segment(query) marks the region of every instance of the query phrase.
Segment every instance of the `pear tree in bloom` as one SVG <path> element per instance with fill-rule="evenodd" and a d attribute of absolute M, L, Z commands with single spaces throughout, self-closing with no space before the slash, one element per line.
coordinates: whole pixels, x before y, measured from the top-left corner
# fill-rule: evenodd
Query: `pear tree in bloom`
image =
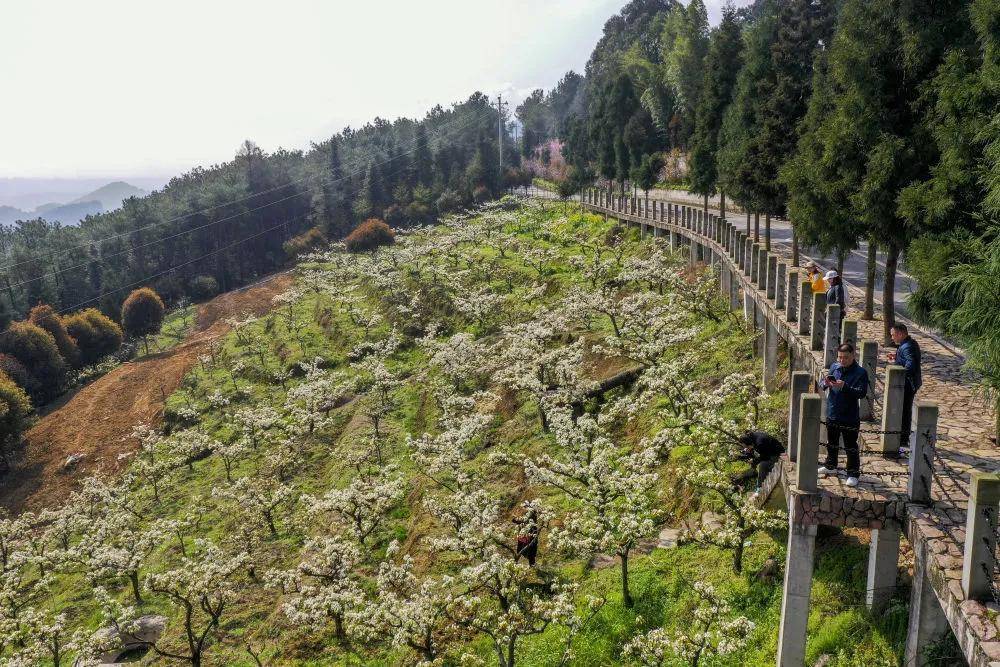
<path fill-rule="evenodd" d="M 282 427 L 281 417 L 275 409 L 267 405 L 256 405 L 252 408 L 241 408 L 234 414 L 234 421 L 240 432 L 240 439 L 254 451 L 258 450 L 261 444 L 267 441 L 271 437 L 273 429 Z"/>
<path fill-rule="evenodd" d="M 25 610 L 16 630 L 16 635 L 11 637 L 18 650 L 4 663 L 6 667 L 31 667 L 41 664 L 50 664 L 54 667 L 60 667 L 76 664 L 69 659 L 72 655 L 85 651 L 88 645 L 88 638 L 82 629 L 70 629 L 65 613 L 51 616 L 34 609 Z M 0 639 L 0 656 L 4 650 Z M 0 622 L 0 630 L 4 629 Z"/>
<path fill-rule="evenodd" d="M 385 365 L 384 360 L 374 355 L 352 365 L 358 371 L 355 388 L 360 393 L 364 393 L 359 410 L 368 418 L 375 438 L 380 441 L 385 435 L 384 422 L 397 407 L 396 391 L 403 381 Z M 381 463 L 381 451 L 379 451 L 379 463 Z"/>
<path fill-rule="evenodd" d="M 684 445 L 693 454 L 685 459 L 683 474 L 685 482 L 717 503 L 723 513 L 721 527 L 711 529 L 702 527 L 685 533 L 684 538 L 733 550 L 733 566 L 737 573 L 742 571 L 744 549 L 747 540 L 757 531 L 780 529 L 787 523 L 781 514 L 760 509 L 732 480 L 735 459 L 739 451 L 738 439 L 743 433 L 758 427 L 759 403 L 762 396 L 757 379 L 751 374 L 731 374 L 716 388 L 709 390 L 692 386 L 683 403 L 676 403 L 674 413 L 665 413 L 666 426 L 659 436 L 662 450 Z"/>
<path fill-rule="evenodd" d="M 698 581 L 694 585 L 696 600 L 691 619 L 686 624 L 685 629 L 671 634 L 661 628 L 654 629 L 633 639 L 624 646 L 623 655 L 633 663 L 647 667 L 659 667 L 679 661 L 695 667 L 714 657 L 731 655 L 743 649 L 755 627 L 754 623 L 742 616 L 733 618 L 730 606 L 715 590 L 710 584 Z"/>
<path fill-rule="evenodd" d="M 629 585 L 629 556 L 637 541 L 654 532 L 657 515 L 657 456 L 654 449 L 646 448 L 635 451 L 615 444 L 601 423 L 591 415 L 584 415 L 575 420 L 566 409 L 552 412 L 551 426 L 559 451 L 556 455 L 543 454 L 535 460 L 525 461 L 525 469 L 529 479 L 559 489 L 575 502 L 574 509 L 565 516 L 563 527 L 552 530 L 552 542 L 570 553 L 590 557 L 598 553 L 613 553 L 620 559 L 623 603 L 630 608 L 634 604 Z"/>
<path fill-rule="evenodd" d="M 160 494 L 163 483 L 182 462 L 181 458 L 167 448 L 161 435 L 155 430 L 144 424 L 134 426 L 131 437 L 139 442 L 139 450 L 131 467 L 131 472 L 151 490 L 156 503 L 160 503 Z"/>
<path fill-rule="evenodd" d="M 405 481 L 397 466 L 389 463 L 355 476 L 345 488 L 328 490 L 321 498 L 304 497 L 303 502 L 307 505 L 309 516 L 333 515 L 346 524 L 361 545 L 366 545 L 368 540 L 382 525 L 387 515 L 401 500 L 405 492 L 406 486 Z"/>
<path fill-rule="evenodd" d="M 161 639 L 150 642 L 150 649 L 159 656 L 188 663 L 193 667 L 201 667 L 206 652 L 218 637 L 223 616 L 239 599 L 239 593 L 242 583 L 240 574 L 246 567 L 246 555 L 228 553 L 208 540 L 196 540 L 191 556 L 183 557 L 177 566 L 161 573 L 151 574 L 146 577 L 145 586 L 150 593 L 177 608 L 180 620 L 182 641 L 177 643 Z M 117 603 L 104 591 L 96 590 L 95 594 L 107 620 L 120 634 L 129 635 L 137 629 L 137 611 L 135 607 L 125 607 Z"/>
<path fill-rule="evenodd" d="M 267 530 L 272 537 L 278 537 L 277 523 L 282 514 L 288 511 L 295 500 L 294 490 L 277 480 L 269 477 L 250 478 L 244 477 L 229 485 L 212 488 L 212 496 L 228 502 L 244 521 L 251 525 Z"/>
<path fill-rule="evenodd" d="M 322 368 L 323 359 L 317 357 L 307 363 L 299 364 L 305 372 L 304 381 L 291 388 L 287 393 L 285 409 L 291 418 L 292 423 L 299 426 L 303 435 L 312 435 L 316 429 L 327 427 L 329 420 L 329 414 L 335 402 L 346 393 L 347 387 L 342 375 Z"/>
<path fill-rule="evenodd" d="M 414 573 L 414 561 L 409 555 L 399 556 L 399 543 L 393 541 L 388 548 L 385 559 L 379 564 L 375 589 L 370 599 L 352 613 L 352 624 L 361 636 L 369 640 L 385 640 L 393 647 L 406 647 L 418 653 L 425 663 L 432 664 L 439 656 L 444 645 L 452 636 L 452 622 L 447 613 L 452 597 L 449 587 L 441 578 L 429 577 L 422 578 Z"/>
<path fill-rule="evenodd" d="M 349 614 L 354 611 L 363 609 L 365 602 L 364 592 L 354 572 L 356 566 L 362 562 L 361 552 L 356 545 L 337 536 L 308 538 L 303 548 L 300 562 L 293 570 L 268 572 L 268 582 L 286 595 L 282 609 L 291 622 L 322 630 L 332 621 L 337 638 L 342 640 L 346 637 Z"/>
<path fill-rule="evenodd" d="M 128 581 L 135 602 L 140 605 L 143 601 L 140 586 L 140 582 L 149 557 L 162 543 L 164 535 L 157 526 L 144 527 L 136 516 L 114 505 L 109 505 L 104 517 L 86 532 L 74 549 L 75 560 L 83 564 L 85 575 L 94 583 L 107 580 Z"/>

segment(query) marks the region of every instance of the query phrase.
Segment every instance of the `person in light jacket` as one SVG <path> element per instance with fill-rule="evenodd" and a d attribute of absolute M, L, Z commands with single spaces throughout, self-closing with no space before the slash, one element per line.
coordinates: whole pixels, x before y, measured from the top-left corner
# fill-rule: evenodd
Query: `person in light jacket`
<path fill-rule="evenodd" d="M 847 486 L 854 487 L 858 485 L 860 473 L 860 457 L 858 443 L 860 424 L 860 410 L 859 401 L 867 396 L 869 381 L 867 371 L 856 362 L 855 347 L 848 342 L 838 346 L 837 361 L 832 365 L 828 374 L 822 381 L 821 386 L 827 393 L 827 412 L 826 416 L 828 440 L 827 455 L 824 465 L 818 469 L 820 474 L 835 474 L 838 466 L 839 448 L 842 440 L 846 455 Z"/>

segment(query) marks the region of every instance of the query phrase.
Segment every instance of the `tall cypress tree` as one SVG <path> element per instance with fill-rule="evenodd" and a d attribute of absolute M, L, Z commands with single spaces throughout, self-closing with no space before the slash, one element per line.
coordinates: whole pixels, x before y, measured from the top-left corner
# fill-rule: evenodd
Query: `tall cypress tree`
<path fill-rule="evenodd" d="M 738 73 L 742 65 L 742 47 L 741 30 L 735 9 L 730 4 L 724 8 L 721 23 L 712 34 L 709 50 L 705 63 L 705 73 L 702 93 L 696 113 L 695 130 L 692 142 L 690 172 L 691 190 L 706 197 L 717 192 L 718 182 L 717 151 L 723 116 L 733 97 Z"/>
<path fill-rule="evenodd" d="M 414 183 L 423 186 L 429 186 L 433 181 L 433 158 L 430 147 L 425 125 L 422 123 L 417 126 L 415 152 L 412 167 L 414 171 Z"/>

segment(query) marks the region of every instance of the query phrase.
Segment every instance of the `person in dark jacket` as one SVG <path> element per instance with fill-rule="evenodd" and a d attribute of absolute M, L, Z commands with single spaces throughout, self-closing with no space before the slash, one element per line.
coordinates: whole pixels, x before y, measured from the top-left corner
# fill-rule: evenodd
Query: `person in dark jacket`
<path fill-rule="evenodd" d="M 901 445 L 907 447 L 912 428 L 912 409 L 915 396 L 922 385 L 921 362 L 921 353 L 918 343 L 909 335 L 907 326 L 901 323 L 894 323 L 890 330 L 891 338 L 898 348 L 894 351 L 890 351 L 888 355 L 889 362 L 894 363 L 906 369 L 903 399 L 903 410 L 901 428 Z"/>
<path fill-rule="evenodd" d="M 821 386 L 827 393 L 827 411 L 826 420 L 828 440 L 826 462 L 819 469 L 820 474 L 830 474 L 835 472 L 838 465 L 839 448 L 842 439 L 846 455 L 847 486 L 857 486 L 860 473 L 860 458 L 858 444 L 860 421 L 859 401 L 867 395 L 869 381 L 867 371 L 856 362 L 855 349 L 852 344 L 844 343 L 838 347 L 838 361 L 832 365 L 828 374 L 822 381 Z"/>
<path fill-rule="evenodd" d="M 759 491 L 764 481 L 785 450 L 784 446 L 776 439 L 764 431 L 747 431 L 738 439 L 742 449 L 738 459 L 748 461 L 754 470 L 749 476 L 756 477 L 756 487 L 755 491 Z"/>
<path fill-rule="evenodd" d="M 524 555 L 530 567 L 534 567 L 538 550 L 540 531 L 539 518 L 537 508 L 526 501 L 524 505 L 526 511 L 524 515 L 512 521 L 519 526 L 515 550 L 515 563 Z"/>
<path fill-rule="evenodd" d="M 845 318 L 847 306 L 845 287 L 842 279 L 836 270 L 831 270 L 825 275 L 825 279 L 829 286 L 826 295 L 826 301 L 827 305 L 838 305 L 840 308 L 840 322 L 837 323 L 837 330 L 840 331 L 840 323 Z"/>

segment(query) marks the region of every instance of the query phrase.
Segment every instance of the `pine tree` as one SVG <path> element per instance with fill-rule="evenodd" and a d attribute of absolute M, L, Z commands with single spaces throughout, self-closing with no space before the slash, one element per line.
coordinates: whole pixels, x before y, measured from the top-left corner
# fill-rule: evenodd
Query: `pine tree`
<path fill-rule="evenodd" d="M 691 191 L 708 197 L 717 191 L 718 181 L 717 151 L 723 116 L 733 97 L 738 73 L 742 65 L 742 46 L 741 30 L 735 11 L 730 4 L 724 8 L 720 25 L 712 34 L 709 50 L 705 63 L 705 75 L 702 94 L 696 111 L 695 130 L 692 142 L 690 171 Z"/>
<path fill-rule="evenodd" d="M 417 185 L 424 186 L 432 185 L 434 173 L 434 163 L 425 125 L 422 123 L 417 126 L 416 137 L 415 155 L 412 164 L 412 168 L 414 172 L 414 181 Z"/>

